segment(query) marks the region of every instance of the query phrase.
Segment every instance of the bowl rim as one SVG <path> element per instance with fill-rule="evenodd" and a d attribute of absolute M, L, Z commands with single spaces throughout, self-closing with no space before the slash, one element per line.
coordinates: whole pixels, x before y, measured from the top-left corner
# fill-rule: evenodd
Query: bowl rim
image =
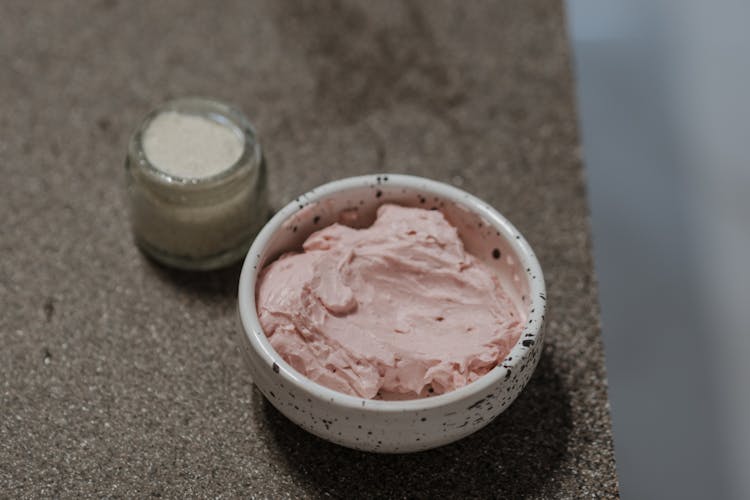
<path fill-rule="evenodd" d="M 298 389 L 338 406 L 365 411 L 391 412 L 424 411 L 442 407 L 482 394 L 523 361 L 535 342 L 540 342 L 546 304 L 546 289 L 541 267 L 535 254 L 522 234 L 503 216 L 494 208 L 474 195 L 448 184 L 422 177 L 403 174 L 379 173 L 345 178 L 326 183 L 307 192 L 285 206 L 270 219 L 257 235 L 248 252 L 242 267 L 238 290 L 238 304 L 240 320 L 245 336 L 251 347 L 278 376 Z M 271 238 L 289 218 L 309 205 L 336 194 L 354 189 L 384 187 L 389 186 L 419 190 L 431 195 L 436 195 L 470 209 L 492 225 L 515 251 L 528 278 L 530 301 L 527 321 L 517 341 L 503 362 L 475 381 L 455 390 L 436 396 L 417 399 L 392 401 L 374 400 L 342 393 L 319 384 L 295 370 L 273 349 L 260 324 L 256 308 L 255 295 L 260 259 Z"/>

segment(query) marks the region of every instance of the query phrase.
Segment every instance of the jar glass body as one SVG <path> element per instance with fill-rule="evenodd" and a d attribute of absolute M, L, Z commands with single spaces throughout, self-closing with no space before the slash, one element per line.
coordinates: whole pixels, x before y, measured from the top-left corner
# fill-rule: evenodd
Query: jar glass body
<path fill-rule="evenodd" d="M 170 101 L 151 112 L 131 137 L 126 162 L 127 187 L 130 209 L 131 226 L 136 244 L 147 254 L 163 264 L 184 269 L 207 270 L 223 267 L 243 257 L 268 215 L 266 192 L 266 166 L 261 148 L 251 124 L 240 112 L 222 103 L 206 99 L 191 98 Z M 234 164 L 212 176 L 197 178 L 185 178 L 167 174 L 151 162 L 144 151 L 143 136 L 151 121 L 161 113 L 170 111 L 194 115 L 211 120 L 233 129 L 242 139 L 244 146 L 242 154 Z"/>

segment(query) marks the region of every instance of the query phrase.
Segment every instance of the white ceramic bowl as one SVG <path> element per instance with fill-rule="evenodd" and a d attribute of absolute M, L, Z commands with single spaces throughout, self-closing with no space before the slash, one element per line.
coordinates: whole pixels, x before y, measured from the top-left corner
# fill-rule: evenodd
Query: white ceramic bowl
<path fill-rule="evenodd" d="M 239 311 L 248 361 L 254 383 L 271 403 L 289 419 L 310 432 L 334 443 L 361 450 L 380 452 L 410 452 L 428 449 L 452 442 L 472 433 L 488 424 L 511 404 L 529 380 L 540 356 L 543 338 L 543 323 L 546 299 L 543 275 L 536 257 L 526 241 L 506 219 L 485 202 L 457 188 L 424 178 L 391 174 L 381 174 L 342 179 L 314 189 L 283 208 L 262 229 L 249 250 L 242 270 L 239 287 Z M 468 251 L 484 260 L 496 270 L 504 286 L 527 316 L 522 334 L 505 360 L 487 374 L 469 385 L 448 393 L 428 398 L 403 401 L 368 400 L 337 392 L 311 381 L 291 367 L 273 349 L 260 325 L 255 304 L 256 280 L 260 269 L 286 251 L 300 249 L 302 243 L 311 233 L 336 221 L 343 210 L 355 208 L 366 225 L 374 220 L 376 207 L 387 202 L 410 206 L 440 209 L 458 229 Z"/>

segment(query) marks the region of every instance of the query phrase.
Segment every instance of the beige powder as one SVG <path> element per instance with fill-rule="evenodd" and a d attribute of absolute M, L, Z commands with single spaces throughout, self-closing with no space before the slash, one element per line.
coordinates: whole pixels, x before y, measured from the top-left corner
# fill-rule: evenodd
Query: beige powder
<path fill-rule="evenodd" d="M 170 176 L 185 178 L 204 178 L 212 176 L 232 166 L 242 156 L 244 145 L 241 136 L 231 127 L 203 117 L 172 111 L 166 111 L 157 115 L 150 123 L 144 133 L 143 142 L 144 151 L 150 163 Z"/>

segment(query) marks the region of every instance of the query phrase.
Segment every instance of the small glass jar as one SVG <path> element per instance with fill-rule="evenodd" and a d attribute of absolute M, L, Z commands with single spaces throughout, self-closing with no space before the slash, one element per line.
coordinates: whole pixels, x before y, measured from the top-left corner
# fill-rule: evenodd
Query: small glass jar
<path fill-rule="evenodd" d="M 209 270 L 226 266 L 243 257 L 268 215 L 266 191 L 266 167 L 261 148 L 252 125 L 239 111 L 222 103 L 207 99 L 187 98 L 167 102 L 147 115 L 130 140 L 126 162 L 127 184 L 132 228 L 136 244 L 147 254 L 162 263 L 173 267 L 195 270 Z M 161 114 L 171 112 L 195 116 L 212 121 L 233 131 L 242 141 L 242 151 L 238 160 L 212 175 L 184 177 L 166 172 L 150 160 L 144 147 L 144 135 L 152 121 Z"/>

